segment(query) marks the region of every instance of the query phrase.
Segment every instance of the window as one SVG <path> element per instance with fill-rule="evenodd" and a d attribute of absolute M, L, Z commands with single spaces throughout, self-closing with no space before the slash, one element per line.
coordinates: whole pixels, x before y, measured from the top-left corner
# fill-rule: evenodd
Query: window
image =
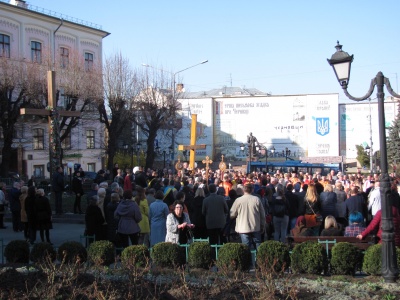
<path fill-rule="evenodd" d="M 87 149 L 94 149 L 95 147 L 95 139 L 94 132 L 95 134 L 94 130 L 86 130 L 86 137 Z"/>
<path fill-rule="evenodd" d="M 33 129 L 33 146 L 34 150 L 43 150 L 44 148 L 44 131 L 43 129 L 37 128 L 38 129 Z"/>
<path fill-rule="evenodd" d="M 44 177 L 44 165 L 34 165 L 33 168 L 33 174 L 36 178 L 40 178 Z"/>
<path fill-rule="evenodd" d="M 86 71 L 90 71 L 92 69 L 93 65 L 93 54 L 91 53 L 87 53 L 86 51 L 85 56 L 85 69 Z"/>
<path fill-rule="evenodd" d="M 95 168 L 96 164 L 94 163 L 88 163 L 87 166 L 87 171 L 90 172 L 95 172 Z"/>
<path fill-rule="evenodd" d="M 60 50 L 60 67 L 63 68 L 67 68 L 69 64 L 69 49 L 64 47 L 61 47 Z"/>
<path fill-rule="evenodd" d="M 41 47 L 42 47 L 40 42 L 32 41 L 31 44 L 31 60 L 32 62 L 41 63 L 41 54 L 42 56 L 41 50 L 42 52 Z"/>
<path fill-rule="evenodd" d="M 5 57 L 10 58 L 10 38 L 8 35 L 0 34 L 0 57 Z"/>
<path fill-rule="evenodd" d="M 71 132 L 70 132 L 61 143 L 62 150 L 63 149 L 71 149 Z M 65 130 L 61 130 L 60 135 L 61 136 L 63 136 L 65 134 Z"/>

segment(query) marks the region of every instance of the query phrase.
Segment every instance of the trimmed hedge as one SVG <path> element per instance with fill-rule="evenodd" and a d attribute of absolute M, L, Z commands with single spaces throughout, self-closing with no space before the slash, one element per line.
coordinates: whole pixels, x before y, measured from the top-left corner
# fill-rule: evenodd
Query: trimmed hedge
<path fill-rule="evenodd" d="M 85 248 L 81 243 L 74 241 L 70 241 L 63 243 L 58 249 L 57 256 L 59 261 L 69 264 L 72 263 L 82 263 L 86 262 L 87 258 L 87 252 Z"/>
<path fill-rule="evenodd" d="M 121 256 L 121 261 L 124 266 L 127 267 L 133 266 L 138 267 L 144 267 L 148 264 L 150 256 L 149 252 L 147 247 L 143 245 L 132 245 L 127 247 L 122 251 Z"/>
<path fill-rule="evenodd" d="M 212 253 L 210 244 L 207 242 L 194 242 L 189 246 L 188 261 L 189 266 L 193 268 L 198 268 L 209 269 L 209 268 L 212 264 Z"/>
<path fill-rule="evenodd" d="M 328 267 L 328 263 L 326 251 L 322 245 L 314 241 L 308 241 L 296 245 L 293 249 L 291 257 L 291 264 L 293 272 L 297 273 L 320 274 L 323 272 L 327 272 Z"/>
<path fill-rule="evenodd" d="M 371 246 L 365 251 L 364 258 L 362 268 L 363 272 L 373 275 L 382 275 L 382 244 L 376 244 Z M 400 265 L 400 248 L 396 246 L 397 264 L 399 267 Z"/>
<path fill-rule="evenodd" d="M 238 243 L 226 243 L 219 249 L 218 253 L 217 266 L 220 268 L 230 270 L 237 270 L 246 271 L 250 269 L 252 259 L 250 250 L 248 246 L 244 244 Z"/>
<path fill-rule="evenodd" d="M 154 245 L 151 257 L 152 257 L 154 264 L 160 267 L 167 267 L 172 268 L 184 265 L 186 260 L 185 253 L 185 249 L 177 244 L 169 242 L 162 242 Z"/>
<path fill-rule="evenodd" d="M 270 240 L 262 243 L 259 247 L 257 251 L 257 264 L 260 268 L 261 265 L 269 269 L 273 267 L 276 272 L 282 271 L 287 268 L 290 264 L 290 254 L 288 245 L 278 241 Z"/>
<path fill-rule="evenodd" d="M 42 262 L 46 261 L 49 257 L 51 261 L 55 261 L 56 257 L 56 252 L 53 247 L 50 243 L 42 242 L 40 243 L 34 244 L 34 245 L 30 253 L 30 260 L 33 262 Z"/>
<path fill-rule="evenodd" d="M 29 243 L 23 240 L 15 240 L 10 242 L 6 245 L 6 246 L 4 250 L 4 258 L 5 256 L 7 262 L 12 263 L 29 263 Z"/>
<path fill-rule="evenodd" d="M 330 270 L 332 275 L 354 275 L 358 266 L 362 264 L 362 254 L 360 250 L 354 245 L 350 243 L 346 242 L 339 242 L 333 246 L 332 251 L 332 257 L 330 263 L 331 268 Z"/>
<path fill-rule="evenodd" d="M 90 244 L 90 245 L 87 252 L 89 261 L 95 264 L 96 265 L 100 265 L 107 266 L 115 262 L 115 247 L 113 243 L 107 240 L 99 240 L 101 241 L 96 241 Z"/>

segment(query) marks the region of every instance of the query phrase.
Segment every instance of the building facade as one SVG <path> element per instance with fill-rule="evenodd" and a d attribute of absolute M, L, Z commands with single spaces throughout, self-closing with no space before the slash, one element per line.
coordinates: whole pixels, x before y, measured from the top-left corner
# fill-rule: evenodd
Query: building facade
<path fill-rule="evenodd" d="M 55 16 L 53 11 L 46 14 L 46 10 L 30 6 L 23 1 L 13 0 L 9 3 L 0 1 L 0 55 L 2 59 L 23 60 L 30 64 L 40 65 L 49 60 L 60 69 L 65 68 L 71 63 L 72 57 L 79 57 L 79 61 L 83 64 L 82 69 L 87 72 L 95 65 L 101 68 L 102 62 L 102 48 L 103 38 L 110 34 L 102 30 L 100 26 L 71 18 L 64 15 L 59 17 Z M 44 177 L 48 177 L 47 163 L 49 162 L 49 129 L 47 117 L 25 115 L 20 117 L 15 130 L 12 148 L 15 153 L 11 169 L 16 170 L 22 175 Z M 101 168 L 105 154 L 104 129 L 98 120 L 97 105 L 87 105 L 80 118 L 78 125 L 74 127 L 62 143 L 64 166 L 69 163 L 80 164 L 84 170 L 95 171 Z M 64 94 L 65 87 L 56 71 L 57 107 L 61 110 L 65 108 L 69 99 Z M 83 103 L 78 101 L 77 110 L 81 108 Z M 3 147 L 1 139 L 0 147 Z"/>

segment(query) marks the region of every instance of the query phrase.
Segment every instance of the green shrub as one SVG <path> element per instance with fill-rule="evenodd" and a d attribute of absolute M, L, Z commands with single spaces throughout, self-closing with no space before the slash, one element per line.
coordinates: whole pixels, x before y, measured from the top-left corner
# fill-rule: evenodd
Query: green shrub
<path fill-rule="evenodd" d="M 162 242 L 156 244 L 153 248 L 152 257 L 154 264 L 160 267 L 172 267 L 181 266 L 185 264 L 186 257 L 185 256 L 185 248 L 181 247 L 177 244 L 169 242 Z"/>
<path fill-rule="evenodd" d="M 217 266 L 224 269 L 231 270 L 237 270 L 246 271 L 250 268 L 251 264 L 251 253 L 248 246 L 244 244 L 238 243 L 226 243 L 219 249 L 218 254 Z"/>
<path fill-rule="evenodd" d="M 107 266 L 115 262 L 115 247 L 113 243 L 107 240 L 99 240 L 101 241 L 96 241 L 90 244 L 90 245 L 87 252 L 88 256 L 88 260 L 96 265 L 100 265 Z"/>
<path fill-rule="evenodd" d="M 365 251 L 362 268 L 363 272 L 373 275 L 381 275 L 382 273 L 382 244 L 376 244 L 371 246 Z M 396 246 L 397 264 L 399 267 L 400 265 L 400 248 Z"/>
<path fill-rule="evenodd" d="M 53 261 L 56 259 L 56 252 L 53 247 L 50 243 L 42 242 L 40 243 L 34 244 L 34 245 L 30 253 L 30 260 L 33 262 L 42 262 L 49 258 Z"/>
<path fill-rule="evenodd" d="M 190 267 L 195 268 L 200 268 L 207 269 L 211 266 L 212 262 L 211 245 L 207 242 L 196 242 L 191 244 L 189 248 L 188 259 L 188 263 Z"/>
<path fill-rule="evenodd" d="M 83 245 L 81 243 L 74 241 L 70 241 L 63 243 L 58 249 L 57 255 L 59 261 L 63 261 L 65 263 L 82 263 L 86 262 L 87 258 L 87 252 Z"/>
<path fill-rule="evenodd" d="M 10 242 L 6 245 L 6 246 L 4 250 L 4 256 L 9 263 L 29 263 L 29 243 L 23 240 L 15 240 Z"/>
<path fill-rule="evenodd" d="M 330 262 L 331 270 L 331 274 L 336 275 L 354 275 L 356 271 L 357 267 L 362 261 L 362 255 L 360 250 L 354 245 L 350 243 L 344 242 L 339 242 L 333 246 L 332 251 L 332 257 Z"/>
<path fill-rule="evenodd" d="M 262 243 L 259 247 L 257 251 L 257 262 L 258 266 L 262 265 L 268 269 L 269 269 L 273 266 L 276 272 L 282 271 L 282 269 L 287 268 L 290 264 L 290 260 L 289 247 L 285 244 L 278 241 L 270 240 Z"/>
<path fill-rule="evenodd" d="M 122 251 L 121 256 L 121 261 L 124 266 L 129 267 L 129 266 L 144 267 L 147 265 L 149 258 L 149 252 L 147 247 L 143 245 L 134 245 L 127 247 Z"/>
<path fill-rule="evenodd" d="M 308 241 L 302 243 L 295 246 L 292 252 L 291 258 L 291 262 L 292 270 L 296 273 L 320 274 L 327 271 L 328 264 L 326 252 L 324 247 L 320 244 L 316 242 L 312 241 Z"/>

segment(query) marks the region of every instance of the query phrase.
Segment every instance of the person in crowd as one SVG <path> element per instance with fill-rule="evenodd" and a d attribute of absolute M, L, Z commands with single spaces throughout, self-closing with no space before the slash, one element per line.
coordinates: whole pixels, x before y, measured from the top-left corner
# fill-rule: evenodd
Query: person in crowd
<path fill-rule="evenodd" d="M 284 195 L 287 202 L 288 202 L 289 208 L 289 221 L 288 232 L 295 227 L 296 222 L 299 215 L 299 206 L 303 206 L 303 198 L 301 199 L 294 193 L 293 192 L 294 187 L 293 184 L 289 183 L 286 187 L 286 191 Z"/>
<path fill-rule="evenodd" d="M 50 237 L 50 229 L 52 229 L 52 212 L 49 200 L 45 195 L 44 189 L 38 189 L 35 201 L 35 211 L 36 229 L 39 230 L 40 234 L 41 241 L 44 242 L 46 237 L 46 242 L 51 244 Z"/>
<path fill-rule="evenodd" d="M 295 227 L 291 230 L 291 232 L 294 237 L 303 236 L 313 236 L 313 231 L 311 228 L 307 228 L 306 225 L 306 221 L 304 216 L 302 215 L 297 218 Z"/>
<path fill-rule="evenodd" d="M 19 198 L 21 207 L 21 222 L 23 226 L 25 240 L 29 241 L 29 230 L 27 213 L 26 208 L 26 199 L 28 195 L 27 192 L 28 192 L 28 188 L 27 186 L 23 186 L 22 188 L 21 186 L 21 194 Z"/>
<path fill-rule="evenodd" d="M 122 172 L 120 168 L 119 167 L 118 163 L 115 163 L 113 168 L 112 171 L 112 178 L 115 182 L 115 178 L 118 174 L 118 170 L 120 170 L 121 172 L 122 174 Z"/>
<path fill-rule="evenodd" d="M 221 244 L 224 242 L 224 238 L 222 229 L 225 227 L 226 221 L 226 216 L 229 212 L 228 206 L 224 196 L 216 194 L 217 190 L 217 186 L 214 184 L 210 184 L 209 189 L 210 195 L 203 200 L 202 213 L 206 219 L 206 224 L 209 241 L 210 245 Z M 226 192 L 222 189 L 223 194 Z"/>
<path fill-rule="evenodd" d="M 149 208 L 151 204 L 156 201 L 155 195 L 155 191 L 156 192 L 154 188 L 150 188 L 146 189 L 146 197 L 148 204 Z"/>
<path fill-rule="evenodd" d="M 155 201 L 150 204 L 149 210 L 150 232 L 150 247 L 152 247 L 156 244 L 165 241 L 167 231 L 166 226 L 167 217 L 169 213 L 168 207 L 163 201 L 164 195 L 162 191 L 157 191 L 155 194 Z"/>
<path fill-rule="evenodd" d="M 33 174 L 29 180 L 28 180 L 27 184 L 28 188 L 32 186 L 36 186 L 35 180 L 35 176 Z"/>
<path fill-rule="evenodd" d="M 324 188 L 324 190 L 320 195 L 321 210 L 320 212 L 324 220 L 326 216 L 330 215 L 336 217 L 337 215 L 336 205 L 337 203 L 337 196 L 335 192 L 333 192 L 333 188 L 331 184 L 326 184 Z"/>
<path fill-rule="evenodd" d="M 118 168 L 117 171 L 117 173 L 115 177 L 114 175 L 113 181 L 117 183 L 122 187 L 124 187 L 124 178 L 122 170 Z"/>
<path fill-rule="evenodd" d="M 139 222 L 140 232 L 139 239 L 138 243 L 147 246 L 148 248 L 150 243 L 149 240 L 150 233 L 149 214 L 149 208 L 147 200 L 145 194 L 145 189 L 139 185 L 137 185 L 136 188 L 136 195 L 134 199 L 139 207 L 142 216 L 142 220 Z"/>
<path fill-rule="evenodd" d="M 380 183 L 379 181 L 375 181 L 374 188 L 370 193 L 368 197 L 368 211 L 370 211 L 372 216 L 373 219 L 375 215 L 380 209 L 381 211 L 381 198 Z"/>
<path fill-rule="evenodd" d="M 37 233 L 36 224 L 35 208 L 36 194 L 36 187 L 34 186 L 30 186 L 32 187 L 29 187 L 27 192 L 27 196 L 25 200 L 25 208 L 27 216 L 28 226 L 28 231 L 29 241 L 32 246 L 36 240 L 36 231 Z"/>
<path fill-rule="evenodd" d="M 80 171 L 79 170 L 75 172 L 74 177 L 72 181 L 72 190 L 75 194 L 74 209 L 73 207 L 74 213 L 75 214 L 82 214 L 81 203 L 81 199 L 84 193 L 83 188 L 83 179 L 82 179 Z"/>
<path fill-rule="evenodd" d="M 284 191 L 282 187 L 277 187 L 276 193 L 274 193 L 271 207 L 273 219 L 274 233 L 274 240 L 283 242 L 286 242 L 286 237 L 288 228 L 289 220 L 289 213 L 290 207 L 285 195 Z"/>
<path fill-rule="evenodd" d="M 125 190 L 129 190 L 133 191 L 132 178 L 132 173 L 130 169 L 127 169 L 126 171 L 126 175 L 124 179 L 124 183 L 123 188 L 125 192 Z"/>
<path fill-rule="evenodd" d="M 321 236 L 343 236 L 343 231 L 340 225 L 339 226 L 334 216 L 330 215 L 327 215 L 324 222 L 324 228 L 321 233 Z"/>
<path fill-rule="evenodd" d="M 190 237 L 188 231 L 192 229 L 195 226 L 191 222 L 188 214 L 182 211 L 184 207 L 183 203 L 179 201 L 174 201 L 174 211 L 168 214 L 166 223 L 167 231 L 165 241 L 173 243 L 186 244 L 190 242 Z"/>
<path fill-rule="evenodd" d="M 120 219 L 118 226 L 118 232 L 120 236 L 121 240 L 121 244 L 124 248 L 129 246 L 129 239 L 132 245 L 137 245 L 139 240 L 139 236 L 140 230 L 139 223 L 142 219 L 142 217 L 139 206 L 137 204 L 132 198 L 132 190 L 125 190 L 123 196 L 123 200 L 119 204 L 114 214 L 115 217 Z"/>
<path fill-rule="evenodd" d="M 107 238 L 107 226 L 105 214 L 105 204 L 104 206 L 106 195 L 106 189 L 101 187 L 98 189 L 97 198 L 97 204 L 102 214 L 104 221 L 101 225 L 101 230 L 97 233 L 96 238 L 96 240 L 106 240 Z"/>
<path fill-rule="evenodd" d="M 367 216 L 367 206 L 363 197 L 359 192 L 359 187 L 355 186 L 354 186 L 350 188 L 350 196 L 346 201 L 345 203 L 346 207 L 346 211 L 348 216 L 355 212 L 358 212 L 362 214 L 363 218 L 363 223 Z"/>
<path fill-rule="evenodd" d="M 229 196 L 229 192 L 232 188 L 232 184 L 231 182 L 228 174 L 224 174 L 223 177 L 223 181 L 220 183 L 220 187 L 223 187 L 224 191 L 224 196 L 227 197 Z"/>
<path fill-rule="evenodd" d="M 255 246 L 257 249 L 261 242 L 261 234 L 265 229 L 265 213 L 264 209 L 260 200 L 257 196 L 252 196 L 253 190 L 253 184 L 245 184 L 244 189 L 244 195 L 236 199 L 236 201 L 234 202 L 230 211 L 230 216 L 232 219 L 236 219 L 236 224 L 235 229 L 240 235 L 242 242 L 250 247 Z"/>
<path fill-rule="evenodd" d="M 146 188 L 147 186 L 147 178 L 146 174 L 143 169 L 140 165 L 134 174 L 134 179 L 136 187 L 137 186 L 141 186 L 142 188 Z"/>
<path fill-rule="evenodd" d="M 106 172 L 102 169 L 98 171 L 95 178 L 93 182 L 99 184 L 105 181 L 106 181 L 105 175 L 106 177 Z"/>
<path fill-rule="evenodd" d="M 317 194 L 319 195 L 324 191 L 324 187 L 319 181 L 317 177 L 316 177 L 312 179 L 312 183 L 314 184 Z"/>
<path fill-rule="evenodd" d="M 193 230 L 194 238 L 199 239 L 204 239 L 208 237 L 205 217 L 202 212 L 202 208 L 205 197 L 205 193 L 203 188 L 198 187 L 195 193 L 195 195 L 193 203 L 193 211 L 191 215 L 189 211 L 189 216 L 193 223 L 197 225 L 195 227 Z"/>
<path fill-rule="evenodd" d="M 349 221 L 350 225 L 346 226 L 345 229 L 344 236 L 351 237 L 355 237 L 360 234 L 365 230 L 365 226 L 363 226 L 364 222 L 364 218 L 362 214 L 360 212 L 354 211 L 356 212 L 352 212 L 349 216 Z"/>
<path fill-rule="evenodd" d="M 377 231 L 377 236 L 380 244 L 382 241 L 382 211 L 378 210 L 370 223 L 367 227 L 361 234 L 357 235 L 357 238 L 361 240 L 363 239 L 370 234 Z M 394 239 L 395 245 L 396 247 L 400 247 L 400 214 L 396 207 L 392 206 L 393 223 L 394 231 Z"/>
<path fill-rule="evenodd" d="M 112 193 L 111 196 L 111 200 L 107 205 L 105 209 L 105 215 L 106 219 L 105 220 L 107 224 L 107 240 L 111 241 L 115 246 L 116 248 L 120 248 L 121 247 L 118 234 L 117 235 L 118 225 L 119 219 L 115 218 L 114 215 L 115 211 L 118 206 L 120 201 L 120 197 L 118 193 Z"/>
<path fill-rule="evenodd" d="M 0 229 L 4 229 L 8 228 L 4 225 L 4 215 L 6 210 L 6 206 L 7 202 L 6 201 L 6 197 L 3 191 L 4 187 L 5 189 L 5 184 L 2 182 L 0 182 Z"/>
<path fill-rule="evenodd" d="M 20 182 L 17 181 L 13 183 L 13 188 L 11 189 L 10 196 L 10 208 L 12 215 L 12 224 L 14 232 L 18 232 L 23 230 L 21 222 L 21 205 L 20 200 L 19 198 L 21 194 L 20 187 Z"/>
<path fill-rule="evenodd" d="M 177 189 L 175 187 L 175 182 L 173 179 L 169 180 L 170 179 L 165 179 L 164 182 L 164 187 L 165 185 L 164 192 L 164 202 L 170 207 L 174 202 L 176 198 L 176 194 L 178 193 Z"/>
<path fill-rule="evenodd" d="M 86 210 L 85 217 L 85 223 L 86 227 L 85 234 L 87 236 L 94 236 L 94 239 L 89 239 L 89 243 L 93 242 L 94 240 L 98 240 L 98 237 L 102 237 L 103 236 L 102 231 L 105 220 L 104 218 L 101 210 L 97 204 L 97 196 L 91 196 L 93 197 L 89 199 L 89 204 Z"/>
<path fill-rule="evenodd" d="M 57 166 L 56 172 L 53 174 L 52 185 L 53 192 L 55 193 L 55 210 L 57 215 L 61 215 L 63 213 L 62 204 L 62 198 L 63 192 L 65 188 L 64 178 L 63 167 L 59 166 L 58 168 Z"/>
<path fill-rule="evenodd" d="M 87 200 L 87 205 L 89 205 L 90 199 L 94 196 L 98 197 L 97 196 L 97 194 L 99 187 L 99 185 L 98 184 L 93 182 L 91 185 L 91 189 L 87 192 L 86 196 Z"/>
<path fill-rule="evenodd" d="M 311 184 L 311 185 L 308 186 L 305 198 L 304 199 L 304 207 L 303 211 L 305 212 L 305 215 L 312 216 L 314 216 L 320 214 L 321 206 L 320 200 L 316 190 L 315 186 Z M 307 227 L 311 227 L 315 236 L 319 236 L 320 226 L 321 224 L 316 223 L 314 224 L 306 224 Z M 306 218 L 306 223 L 307 221 L 307 216 Z"/>
<path fill-rule="evenodd" d="M 119 196 L 121 200 L 123 197 L 123 192 L 122 188 L 118 183 L 114 182 L 113 182 L 110 187 L 110 202 L 111 200 L 111 194 L 113 193 L 117 193 Z M 106 197 L 107 195 L 107 190 L 106 192 Z M 107 204 L 108 206 L 108 203 Z"/>
<path fill-rule="evenodd" d="M 341 182 L 337 181 L 335 184 L 335 188 L 333 190 L 335 194 L 336 192 L 337 201 L 336 205 L 337 217 L 336 219 L 338 223 L 342 224 L 343 227 L 347 226 L 348 223 L 346 209 L 346 202 L 347 196 L 343 189 L 343 186 Z"/>

